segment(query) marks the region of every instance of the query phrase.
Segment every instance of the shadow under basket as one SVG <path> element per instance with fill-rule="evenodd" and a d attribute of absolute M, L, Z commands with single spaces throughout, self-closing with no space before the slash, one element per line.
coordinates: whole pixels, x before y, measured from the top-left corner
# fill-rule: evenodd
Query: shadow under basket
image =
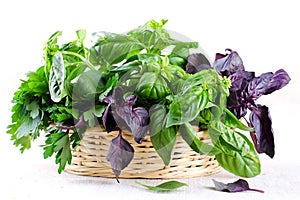
<path fill-rule="evenodd" d="M 221 168 L 215 158 L 215 157 L 205 155 L 201 155 L 192 150 L 182 138 L 179 133 L 178 134 L 169 166 L 165 166 L 162 160 L 153 147 L 149 135 L 146 136 L 141 144 L 137 144 L 134 140 L 132 134 L 129 132 L 123 131 L 122 135 L 133 147 L 135 151 L 133 160 L 131 162 L 121 173 L 119 178 L 158 178 L 163 179 L 186 178 L 196 177 L 213 174 L 221 170 Z M 115 176 L 112 171 L 110 163 L 106 159 L 107 153 L 112 140 L 114 138 L 118 135 L 118 130 L 107 133 L 101 126 L 90 129 L 87 130 L 80 144 L 74 152 L 71 165 L 67 166 L 65 171 L 74 174 L 87 176 L 106 177 L 113 178 Z M 207 143 L 211 143 L 207 131 L 198 131 L 198 135 L 201 140 Z"/>

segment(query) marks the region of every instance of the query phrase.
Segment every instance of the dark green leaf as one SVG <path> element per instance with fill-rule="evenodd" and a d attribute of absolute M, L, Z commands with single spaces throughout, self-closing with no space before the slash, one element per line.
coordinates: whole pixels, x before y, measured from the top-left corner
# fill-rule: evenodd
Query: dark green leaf
<path fill-rule="evenodd" d="M 104 98 L 108 96 L 109 93 L 111 93 L 117 84 L 118 82 L 119 76 L 120 75 L 116 74 L 113 76 L 107 81 L 106 82 L 104 89 L 104 91 L 99 94 L 99 100 L 102 102 Z"/>
<path fill-rule="evenodd" d="M 208 102 L 208 95 L 207 91 L 201 90 L 203 89 L 199 86 L 193 86 L 195 87 L 189 89 L 186 93 L 176 95 L 174 98 L 173 102 L 171 103 L 169 107 L 169 111 L 167 115 L 167 120 L 166 127 L 169 127 L 175 125 L 179 125 L 193 121 L 199 114 L 201 110 L 205 109 Z"/>
<path fill-rule="evenodd" d="M 210 155 L 216 155 L 221 152 L 220 151 L 220 150 L 214 146 L 212 146 L 203 142 L 203 141 L 199 139 L 196 132 L 192 126 L 188 123 L 184 123 L 186 124 L 181 125 L 179 131 L 182 137 L 189 146 L 196 152 L 201 154 Z"/>
<path fill-rule="evenodd" d="M 80 100 L 79 102 L 81 102 L 85 100 L 95 100 L 96 94 L 97 94 L 104 89 L 104 84 L 101 78 L 102 76 L 102 74 L 100 72 L 96 71 L 90 71 L 92 70 L 81 73 L 80 75 L 77 82 L 75 84 L 73 90 L 73 98 L 75 101 Z"/>
<path fill-rule="evenodd" d="M 163 78 L 159 73 L 155 72 L 145 72 L 141 77 L 136 87 L 136 93 L 143 98 L 153 100 L 155 101 L 160 100 L 165 97 L 171 93 L 170 89 L 169 89 L 167 84 Z"/>
<path fill-rule="evenodd" d="M 151 108 L 150 113 L 150 136 L 153 146 L 163 161 L 166 166 L 169 165 L 171 158 L 173 148 L 176 142 L 176 137 L 178 129 L 178 127 L 176 126 L 172 126 L 168 128 L 165 127 L 166 121 L 166 110 L 164 106 L 162 105 L 155 105 L 157 106 Z"/>
<path fill-rule="evenodd" d="M 149 189 L 150 190 L 160 192 L 165 192 L 172 191 L 184 186 L 189 186 L 185 183 L 184 183 L 177 181 L 171 180 L 173 181 L 168 181 L 163 183 L 156 186 L 152 186 L 141 183 L 137 181 L 136 182 L 136 183 Z"/>
<path fill-rule="evenodd" d="M 47 134 L 47 138 L 43 147 L 44 151 L 44 158 L 47 158 L 53 155 L 53 153 L 56 153 L 56 161 L 55 159 L 56 164 L 59 164 L 58 172 L 61 173 L 64 169 L 67 163 L 70 164 L 71 162 L 72 157 L 70 145 L 70 139 L 68 133 L 69 132 L 64 132 L 57 130 L 55 130 L 57 131 L 52 133 L 48 135 Z"/>

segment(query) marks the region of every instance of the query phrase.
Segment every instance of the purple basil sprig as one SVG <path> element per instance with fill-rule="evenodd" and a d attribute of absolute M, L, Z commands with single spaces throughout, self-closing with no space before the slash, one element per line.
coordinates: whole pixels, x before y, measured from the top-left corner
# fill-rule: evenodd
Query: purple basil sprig
<path fill-rule="evenodd" d="M 263 105 L 259 105 L 254 102 L 263 95 L 267 95 L 287 85 L 291 79 L 285 70 L 281 69 L 272 74 L 272 72 L 264 73 L 256 77 L 254 72 L 246 71 L 242 60 L 238 53 L 229 49 L 226 49 L 228 53 L 224 54 L 217 53 L 213 66 L 210 66 L 205 59 L 203 59 L 204 54 L 192 54 L 188 57 L 187 62 L 186 69 L 189 73 L 193 73 L 210 68 L 214 68 L 221 76 L 229 78 L 231 81 L 230 93 L 227 100 L 227 108 L 238 118 L 242 118 L 246 116 L 247 110 L 251 110 L 249 124 L 250 126 L 254 127 L 255 132 L 251 132 L 252 139 L 258 153 L 265 153 L 273 159 L 275 152 L 274 136 L 273 135 L 272 122 L 268 107 Z"/>
<path fill-rule="evenodd" d="M 133 135 L 136 142 L 141 143 L 146 134 L 148 129 L 149 119 L 149 114 L 145 108 L 139 107 L 133 108 L 134 105 L 137 99 L 136 95 L 130 95 L 124 99 L 124 92 L 120 87 L 116 87 L 112 95 L 107 97 L 102 100 L 108 104 L 102 118 L 104 126 L 107 132 L 109 132 L 116 129 L 117 125 L 119 129 L 119 135 L 113 139 L 108 152 L 107 159 L 111 164 L 114 173 L 118 182 L 118 178 L 122 170 L 130 163 L 133 158 L 134 150 L 130 144 L 122 136 L 122 129 L 130 130 Z"/>
<path fill-rule="evenodd" d="M 116 87 L 114 91 L 112 96 L 109 96 L 103 99 L 104 102 L 109 103 L 102 117 L 104 126 L 107 132 L 114 130 L 117 125 L 121 129 L 125 129 L 130 130 L 133 135 L 136 142 L 141 143 L 147 132 L 148 128 L 149 120 L 149 116 L 148 111 L 144 108 L 140 107 L 132 108 L 138 98 L 134 95 L 130 95 L 124 99 L 124 92 L 120 87 Z"/>

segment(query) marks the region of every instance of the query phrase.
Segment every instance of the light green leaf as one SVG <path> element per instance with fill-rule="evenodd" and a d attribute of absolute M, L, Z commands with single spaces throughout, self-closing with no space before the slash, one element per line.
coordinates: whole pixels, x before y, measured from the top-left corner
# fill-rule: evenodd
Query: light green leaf
<path fill-rule="evenodd" d="M 212 127 L 209 129 L 211 138 L 214 138 L 216 145 L 221 150 L 220 154 L 216 155 L 216 159 L 221 166 L 228 171 L 236 175 L 243 177 L 252 177 L 256 176 L 261 173 L 261 168 L 259 158 L 255 149 L 251 141 L 244 135 L 238 132 L 232 130 L 226 127 L 219 124 L 219 127 Z M 217 139 L 216 135 L 219 135 L 218 141 Z"/>
<path fill-rule="evenodd" d="M 78 30 L 76 32 L 79 42 L 80 40 L 80 42 L 82 46 L 86 37 L 86 30 L 82 29 Z"/>
<path fill-rule="evenodd" d="M 188 123 L 184 123 L 186 124 L 181 125 L 179 131 L 182 137 L 185 141 L 194 151 L 198 153 L 212 156 L 217 154 L 220 153 L 220 150 L 214 146 L 204 143 L 203 141 L 199 139 L 196 132 L 192 126 Z"/>
<path fill-rule="evenodd" d="M 165 192 L 172 191 L 184 186 L 189 186 L 185 183 L 184 183 L 177 181 L 171 180 L 173 181 L 168 181 L 163 183 L 156 186 L 152 186 L 141 183 L 137 181 L 135 182 L 138 184 L 147 188 L 152 191 L 163 192 Z"/>
<path fill-rule="evenodd" d="M 244 124 L 238 119 L 237 118 L 234 114 L 227 109 L 225 109 L 226 114 L 225 123 L 228 126 L 232 128 L 237 128 L 241 130 L 248 131 L 254 131 L 254 129 L 250 127 L 249 127 Z"/>

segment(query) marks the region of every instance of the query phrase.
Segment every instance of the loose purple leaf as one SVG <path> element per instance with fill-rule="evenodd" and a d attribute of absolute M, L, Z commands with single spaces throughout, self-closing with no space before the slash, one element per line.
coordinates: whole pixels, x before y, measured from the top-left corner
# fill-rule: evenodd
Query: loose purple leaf
<path fill-rule="evenodd" d="M 215 185 L 215 189 L 219 191 L 229 192 L 233 193 L 234 192 L 239 192 L 248 191 L 254 191 L 262 193 L 264 193 L 264 191 L 263 190 L 253 189 L 250 188 L 248 182 L 246 180 L 240 179 L 232 183 L 225 184 L 221 182 L 219 182 L 213 179 L 214 185 Z"/>
<path fill-rule="evenodd" d="M 203 70 L 210 69 L 212 68 L 209 61 L 208 60 L 203 54 L 199 53 L 197 53 L 189 55 L 187 59 L 186 70 L 187 73 L 193 74 Z"/>
<path fill-rule="evenodd" d="M 256 105 L 258 106 L 251 108 L 252 113 L 251 111 L 249 118 L 251 126 L 254 128 L 255 132 L 255 136 L 254 138 L 252 134 L 253 143 L 255 144 L 256 149 L 258 153 L 264 153 L 268 155 L 269 157 L 273 158 L 275 153 L 274 134 L 273 136 L 272 122 L 268 107 L 260 105 Z"/>
<path fill-rule="evenodd" d="M 117 137 L 113 139 L 107 154 L 107 159 L 111 164 L 112 169 L 115 175 L 118 182 L 118 178 L 122 170 L 127 167 L 133 158 L 134 156 L 134 150 L 133 148 L 128 141 L 125 140 L 122 136 L 121 129 Z"/>

